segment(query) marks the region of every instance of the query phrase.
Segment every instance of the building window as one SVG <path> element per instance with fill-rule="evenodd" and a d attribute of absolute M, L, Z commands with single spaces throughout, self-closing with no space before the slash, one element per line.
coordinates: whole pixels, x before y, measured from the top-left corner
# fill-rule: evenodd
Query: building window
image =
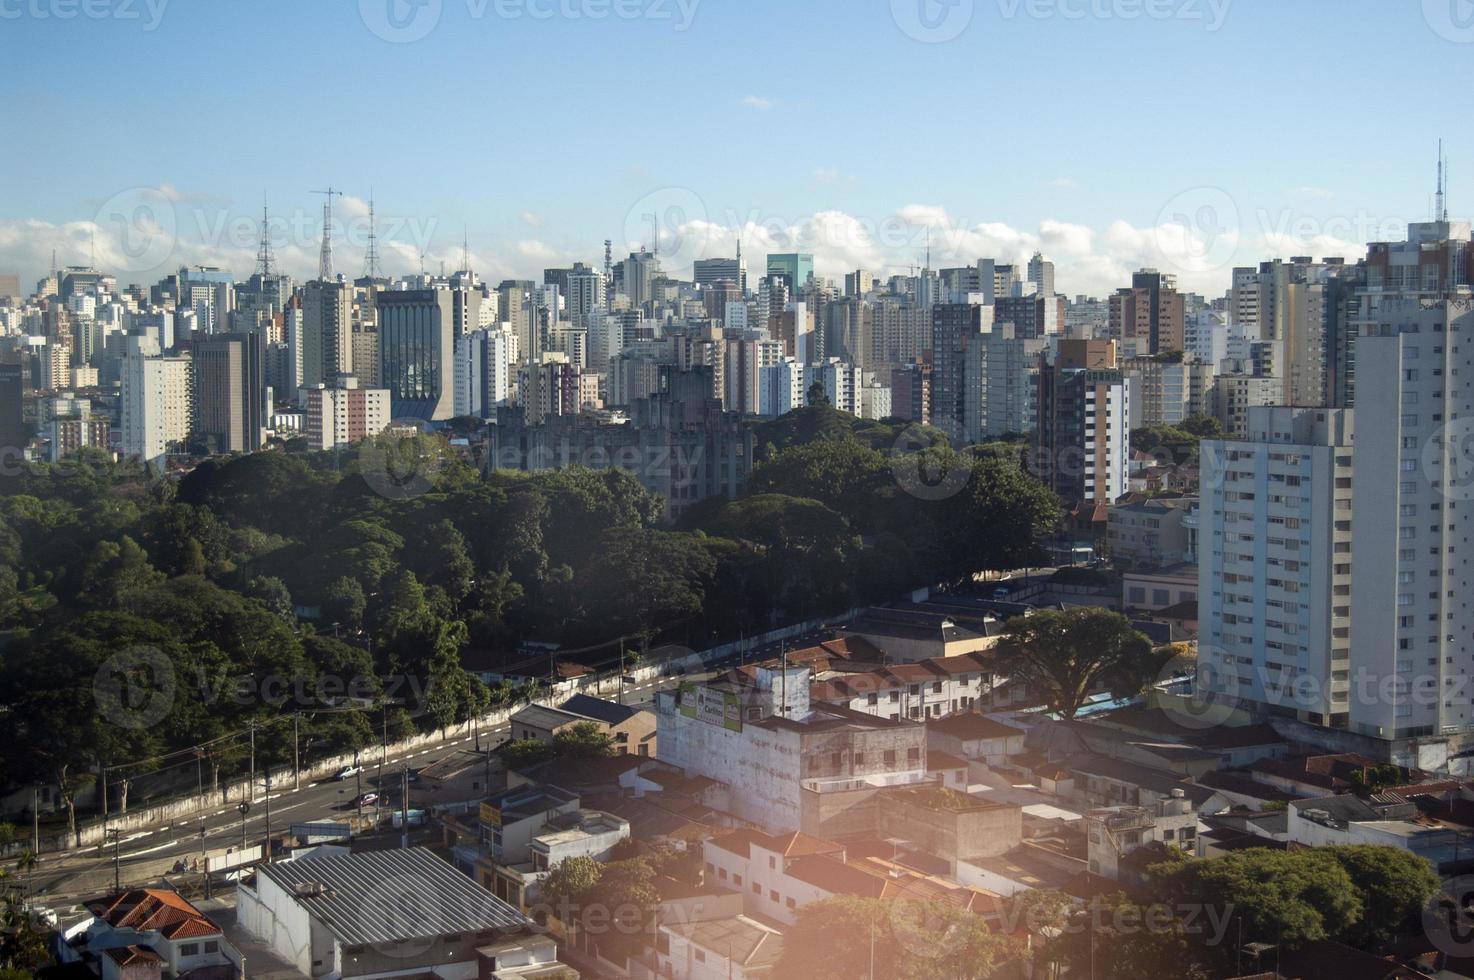
<path fill-rule="evenodd" d="M 183 957 L 191 957 L 199 954 L 199 945 L 196 943 L 186 943 L 180 945 L 180 955 Z"/>

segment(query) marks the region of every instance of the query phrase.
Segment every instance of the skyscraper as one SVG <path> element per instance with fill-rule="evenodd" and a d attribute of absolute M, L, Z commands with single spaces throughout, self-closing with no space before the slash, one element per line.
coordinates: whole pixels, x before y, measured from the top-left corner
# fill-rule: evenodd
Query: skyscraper
<path fill-rule="evenodd" d="M 351 333 L 353 317 L 352 286 L 344 280 L 326 281 L 316 280 L 305 284 L 302 295 L 302 383 L 304 387 L 312 387 L 330 381 L 339 374 L 351 374 L 354 370 L 352 337 Z"/>
<path fill-rule="evenodd" d="M 0 453 L 18 454 L 26 444 L 23 414 L 24 395 L 28 379 L 28 366 L 25 361 L 18 358 L 12 361 L 0 361 Z"/>
<path fill-rule="evenodd" d="M 966 436 L 968 366 L 974 349 L 983 334 L 993 326 L 993 307 L 973 304 L 938 304 L 932 308 L 932 373 L 931 424 L 942 431 L 955 442 L 960 443 Z"/>
<path fill-rule="evenodd" d="M 770 253 L 767 257 L 767 265 L 766 270 L 768 278 L 783 278 L 791 292 L 796 292 L 805 286 L 814 273 L 814 255 L 809 253 Z"/>
<path fill-rule="evenodd" d="M 1133 275 L 1132 286 L 1118 291 L 1110 300 L 1110 328 L 1112 337 L 1120 341 L 1129 356 L 1140 356 L 1184 350 L 1186 312 L 1184 298 L 1176 289 L 1176 277 L 1150 269 L 1143 269 Z"/>
<path fill-rule="evenodd" d="M 1028 264 L 1027 271 L 1028 281 L 1036 286 L 1037 295 L 1051 297 L 1055 295 L 1055 268 L 1054 263 L 1044 258 L 1042 254 L 1036 251 Z"/>
<path fill-rule="evenodd" d="M 441 288 L 383 292 L 378 295 L 379 326 L 380 385 L 391 392 L 393 417 L 438 421 L 449 420 L 454 414 L 456 291 Z"/>
<path fill-rule="evenodd" d="M 260 334 L 221 334 L 197 339 L 191 352 L 196 374 L 195 395 L 196 420 L 193 435 L 212 453 L 238 453 L 258 451 L 262 447 L 264 404 L 263 344 Z"/>

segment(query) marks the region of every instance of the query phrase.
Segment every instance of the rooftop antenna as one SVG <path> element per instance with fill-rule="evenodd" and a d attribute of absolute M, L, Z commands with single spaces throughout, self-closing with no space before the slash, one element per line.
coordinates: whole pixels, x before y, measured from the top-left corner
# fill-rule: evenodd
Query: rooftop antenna
<path fill-rule="evenodd" d="M 931 268 L 931 230 L 929 226 L 927 228 L 926 253 L 926 258 L 925 271 L 930 272 Z"/>
<path fill-rule="evenodd" d="M 319 268 L 319 282 L 330 282 L 333 277 L 333 270 L 331 236 L 332 218 L 332 200 L 334 196 L 343 196 L 343 192 L 335 190 L 331 186 L 326 190 L 311 192 L 325 195 L 323 237 L 321 246 Z"/>
<path fill-rule="evenodd" d="M 263 279 L 271 277 L 272 260 L 269 227 L 269 215 L 267 203 L 263 200 L 263 215 L 261 223 L 261 234 L 257 259 L 259 271 Z"/>
<path fill-rule="evenodd" d="M 468 229 L 463 224 L 463 269 L 469 278 L 471 269 L 469 257 L 469 248 Z"/>
<path fill-rule="evenodd" d="M 365 276 L 371 280 L 376 280 L 379 276 L 380 259 L 377 244 L 375 206 L 372 187 L 369 203 L 369 226 L 365 259 Z"/>
<path fill-rule="evenodd" d="M 1435 201 L 1435 221 L 1448 222 L 1448 214 L 1446 188 L 1446 159 L 1444 153 L 1443 140 L 1439 139 L 1437 190 Z"/>

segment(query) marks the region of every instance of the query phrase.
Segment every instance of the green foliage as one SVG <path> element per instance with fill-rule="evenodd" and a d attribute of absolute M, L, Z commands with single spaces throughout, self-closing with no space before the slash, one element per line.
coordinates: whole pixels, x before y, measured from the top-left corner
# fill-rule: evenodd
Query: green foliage
<path fill-rule="evenodd" d="M 612 738 L 591 722 L 580 722 L 556 733 L 551 743 L 532 739 L 525 739 L 508 742 L 497 751 L 508 770 L 519 770 L 554 760 L 584 761 L 615 756 L 615 750 Z"/>
<path fill-rule="evenodd" d="M 1027 684 L 1030 690 L 1044 697 L 1049 708 L 1066 719 L 1073 719 L 1091 694 L 1104 687 L 1120 696 L 1135 695 L 1157 674 L 1166 658 L 1155 651 L 1147 638 L 1132 628 L 1130 621 L 1118 613 L 1096 607 L 1081 607 L 1062 611 L 1038 611 L 1009 621 L 995 650 L 1001 673 Z"/>

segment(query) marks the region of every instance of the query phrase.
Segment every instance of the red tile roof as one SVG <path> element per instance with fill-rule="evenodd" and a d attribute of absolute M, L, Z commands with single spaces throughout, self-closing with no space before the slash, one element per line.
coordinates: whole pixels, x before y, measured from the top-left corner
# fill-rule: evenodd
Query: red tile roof
<path fill-rule="evenodd" d="M 159 964 L 163 962 L 153 951 L 145 947 L 131 945 L 105 950 L 106 954 L 120 966 L 126 966 L 144 964 Z"/>
<path fill-rule="evenodd" d="M 195 938 L 221 934 L 221 928 L 176 892 L 159 889 L 134 889 L 102 900 L 89 907 L 93 914 L 115 928 L 135 930 L 141 932 L 157 931 L 169 939 Z"/>
<path fill-rule="evenodd" d="M 966 713 L 954 715 L 927 722 L 928 729 L 965 740 L 988 739 L 1025 735 L 1023 730 L 998 722 L 979 714 Z"/>

